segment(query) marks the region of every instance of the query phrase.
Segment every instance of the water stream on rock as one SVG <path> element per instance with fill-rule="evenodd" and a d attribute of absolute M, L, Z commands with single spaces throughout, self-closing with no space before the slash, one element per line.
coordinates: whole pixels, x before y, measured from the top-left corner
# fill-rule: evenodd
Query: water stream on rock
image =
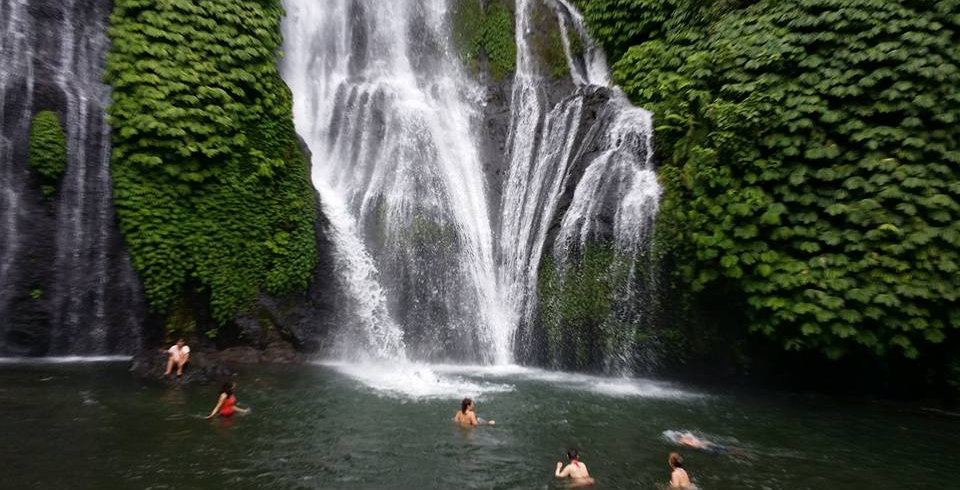
<path fill-rule="evenodd" d="M 374 309 L 389 311 L 390 320 L 382 316 L 357 318 L 369 331 L 402 330 L 408 353 L 418 358 L 451 358 L 493 362 L 508 362 L 510 329 L 500 309 L 493 259 L 493 235 L 472 122 L 476 112 L 471 103 L 478 89 L 461 70 L 447 41 L 445 1 L 337 1 L 321 3 L 293 0 L 286 3 L 284 76 L 294 93 L 296 125 L 313 152 L 314 178 L 323 199 L 341 203 L 349 213 L 330 216 L 337 235 L 354 241 L 352 251 L 345 240 L 337 243 L 344 270 L 351 270 L 356 262 L 367 262 L 370 273 L 344 276 L 344 280 L 361 282 L 347 288 L 384 304 Z M 387 341 L 399 346 L 396 332 Z"/>
<path fill-rule="evenodd" d="M 115 227 L 111 196 L 110 161 L 110 130 L 104 113 L 109 101 L 109 88 L 101 81 L 109 41 L 105 32 L 111 4 L 105 1 L 48 1 L 0 0 L 0 122 L 0 319 L 0 355 L 82 353 L 87 355 L 129 353 L 139 348 L 143 306 L 142 292 Z M 66 134 L 67 168 L 51 201 L 44 199 L 27 163 L 27 151 L 33 116 L 41 110 L 57 111 Z"/>

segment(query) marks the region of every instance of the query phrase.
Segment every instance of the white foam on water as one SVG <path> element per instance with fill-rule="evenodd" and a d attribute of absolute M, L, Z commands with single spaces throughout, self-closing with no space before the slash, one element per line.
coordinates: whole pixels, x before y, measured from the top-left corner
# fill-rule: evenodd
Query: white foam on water
<path fill-rule="evenodd" d="M 547 383 L 575 391 L 588 392 L 606 396 L 669 399 L 676 399 L 700 397 L 705 395 L 683 390 L 670 383 L 635 377 L 608 377 L 559 371 L 553 371 L 516 365 L 486 366 L 435 365 L 431 367 L 437 372 L 442 373 L 452 370 L 471 373 L 472 376 L 487 377 L 510 377 Z"/>
<path fill-rule="evenodd" d="M 509 384 L 472 380 L 460 375 L 449 372 L 442 375 L 437 374 L 431 365 L 404 362 L 382 363 L 352 363 L 323 361 L 316 364 L 332 368 L 340 373 L 361 383 L 379 394 L 393 397 L 418 400 L 425 399 L 459 399 L 465 396 L 481 400 L 487 394 L 513 391 L 514 387 Z"/>
<path fill-rule="evenodd" d="M 132 356 L 56 356 L 54 357 L 0 357 L 0 364 L 58 364 L 81 363 L 118 362 L 124 362 L 132 360 Z"/>
<path fill-rule="evenodd" d="M 705 395 L 683 390 L 669 383 L 634 377 L 606 377 L 533 368 L 516 365 L 464 365 L 442 364 L 398 363 L 383 364 L 369 363 L 362 364 L 324 361 L 317 364 L 330 367 L 380 393 L 392 396 L 417 399 L 458 399 L 464 396 L 481 399 L 485 394 L 514 391 L 513 380 L 520 380 L 542 382 L 573 391 L 591 393 L 604 396 L 625 398 L 676 399 L 697 398 Z"/>

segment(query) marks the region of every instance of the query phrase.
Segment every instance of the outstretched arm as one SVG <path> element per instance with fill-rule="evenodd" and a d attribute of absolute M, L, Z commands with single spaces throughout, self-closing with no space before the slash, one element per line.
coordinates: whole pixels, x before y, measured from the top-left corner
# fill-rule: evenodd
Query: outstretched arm
<path fill-rule="evenodd" d="M 562 462 L 557 462 L 557 464 L 555 470 L 555 475 L 556 477 L 560 477 L 562 478 L 568 476 L 569 472 L 569 466 L 566 467 L 568 468 L 563 468 L 563 464 Z M 562 467 L 563 469 L 561 470 Z"/>
<path fill-rule="evenodd" d="M 218 412 L 222 405 L 224 401 L 227 397 L 226 393 L 221 393 L 219 397 L 218 401 L 216 405 L 211 412 L 206 418 L 208 419 L 213 417 Z"/>

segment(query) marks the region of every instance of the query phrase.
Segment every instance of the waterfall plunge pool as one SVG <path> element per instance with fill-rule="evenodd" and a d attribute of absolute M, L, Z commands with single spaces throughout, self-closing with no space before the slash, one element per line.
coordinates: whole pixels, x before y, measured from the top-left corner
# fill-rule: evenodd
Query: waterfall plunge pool
<path fill-rule="evenodd" d="M 375 366 L 333 363 L 245 369 L 237 378 L 239 405 L 253 408 L 250 414 L 229 420 L 203 420 L 218 395 L 215 386 L 165 387 L 132 379 L 122 362 L 72 363 L 0 363 L 0 488 L 179 489 L 304 489 L 319 488 L 490 489 L 565 488 L 551 476 L 566 447 L 576 446 L 601 488 L 659 489 L 668 478 L 667 454 L 679 450 L 694 481 L 704 490 L 765 489 L 956 489 L 950 469 L 960 467 L 960 419 L 936 418 L 863 404 L 847 404 L 812 396 L 702 392 L 681 386 L 638 379 L 604 378 L 511 366 L 483 367 L 437 365 Z M 745 455 L 723 455 L 678 448 L 667 436 L 684 430 L 745 451 Z M 498 420 L 496 425 L 461 430 L 450 422 L 462 396 L 475 397 L 479 416 Z"/>

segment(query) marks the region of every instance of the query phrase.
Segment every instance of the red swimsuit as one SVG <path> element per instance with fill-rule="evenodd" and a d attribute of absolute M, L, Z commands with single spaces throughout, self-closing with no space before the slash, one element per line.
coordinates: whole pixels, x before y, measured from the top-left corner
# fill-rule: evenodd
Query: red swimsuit
<path fill-rule="evenodd" d="M 231 417 L 234 413 L 234 406 L 236 402 L 236 399 L 234 395 L 229 395 L 224 401 L 220 409 L 219 415 L 225 417 Z"/>

